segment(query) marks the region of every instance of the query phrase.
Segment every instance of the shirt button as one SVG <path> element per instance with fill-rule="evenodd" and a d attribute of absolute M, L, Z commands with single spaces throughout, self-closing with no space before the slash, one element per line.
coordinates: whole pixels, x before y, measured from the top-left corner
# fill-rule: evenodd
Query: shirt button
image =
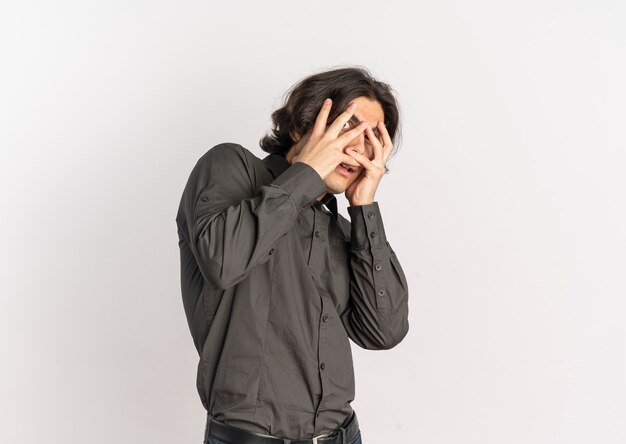
<path fill-rule="evenodd" d="M 324 322 L 327 322 L 328 318 L 328 315 L 326 314 L 324 314 L 322 318 L 323 323 Z"/>
<path fill-rule="evenodd" d="M 374 238 L 376 236 L 376 232 L 371 232 L 370 235 L 370 237 Z"/>
<path fill-rule="evenodd" d="M 382 268 L 381 264 L 376 264 L 375 266 L 375 270 L 380 271 Z"/>
<path fill-rule="evenodd" d="M 317 418 L 318 417 L 320 416 L 320 412 L 318 411 L 316 414 Z"/>
<path fill-rule="evenodd" d="M 320 365 L 320 369 L 323 371 L 325 368 L 325 364 L 323 361 Z"/>
<path fill-rule="evenodd" d="M 320 236 L 320 232 L 319 231 L 315 231 L 315 236 L 319 238 Z"/>
<path fill-rule="evenodd" d="M 269 254 L 272 255 L 274 252 L 275 251 L 274 248 L 272 248 L 269 250 Z"/>
<path fill-rule="evenodd" d="M 200 199 L 204 202 L 207 202 L 209 200 L 208 196 L 204 196 Z"/>
<path fill-rule="evenodd" d="M 369 219 L 373 219 L 375 216 L 373 212 L 368 212 L 368 215 L 367 215 Z"/>
<path fill-rule="evenodd" d="M 384 289 L 380 289 L 378 292 L 379 297 L 380 296 L 383 296 L 385 294 L 385 290 Z"/>

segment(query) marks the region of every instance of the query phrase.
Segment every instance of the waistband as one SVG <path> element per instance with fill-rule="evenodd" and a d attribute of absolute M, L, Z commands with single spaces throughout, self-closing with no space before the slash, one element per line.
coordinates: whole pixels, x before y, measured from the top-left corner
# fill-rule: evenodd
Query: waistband
<path fill-rule="evenodd" d="M 331 433 L 311 438 L 293 439 L 281 438 L 269 435 L 260 434 L 253 432 L 217 421 L 208 414 L 207 421 L 205 432 L 204 444 L 208 444 L 208 437 L 210 436 L 232 444 L 347 444 L 353 441 L 356 437 L 359 431 L 359 425 L 356 417 L 356 413 L 353 411 L 351 416 L 345 421 L 343 425 Z"/>

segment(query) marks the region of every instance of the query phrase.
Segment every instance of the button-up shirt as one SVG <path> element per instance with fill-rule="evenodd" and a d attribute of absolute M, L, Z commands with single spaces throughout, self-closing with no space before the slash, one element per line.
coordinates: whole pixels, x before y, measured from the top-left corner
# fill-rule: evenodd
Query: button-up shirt
<path fill-rule="evenodd" d="M 310 437 L 335 430 L 351 415 L 355 389 L 353 364 L 349 338 L 364 349 L 380 350 L 395 347 L 408 333 L 408 289 L 406 279 L 398 259 L 386 237 L 378 202 L 347 207 L 351 222 L 338 213 L 335 195 L 327 192 L 321 202 L 316 199 L 327 190 L 323 179 L 310 165 L 300 162 L 292 164 L 280 154 L 269 154 L 262 160 L 239 144 L 223 143 L 210 148 L 196 163 L 185 186 L 176 218 L 180 248 L 182 297 L 188 325 L 200 358 L 197 371 L 197 387 L 202 403 L 209 414 L 217 420 L 258 433 L 293 439 Z"/>

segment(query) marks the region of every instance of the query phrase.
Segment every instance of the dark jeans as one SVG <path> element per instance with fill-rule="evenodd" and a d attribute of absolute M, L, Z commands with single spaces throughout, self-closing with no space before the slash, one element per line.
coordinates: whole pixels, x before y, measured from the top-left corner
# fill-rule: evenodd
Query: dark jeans
<path fill-rule="evenodd" d="M 208 443 L 211 444 L 230 444 L 232 443 L 227 443 L 211 436 L 209 436 L 208 439 Z M 360 430 L 356 437 L 352 442 L 346 444 L 362 444 L 361 437 L 361 433 Z"/>

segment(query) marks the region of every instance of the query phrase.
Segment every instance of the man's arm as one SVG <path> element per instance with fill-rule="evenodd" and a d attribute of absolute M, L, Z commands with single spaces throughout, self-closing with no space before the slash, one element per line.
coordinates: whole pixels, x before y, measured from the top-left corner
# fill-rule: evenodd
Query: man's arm
<path fill-rule="evenodd" d="M 217 289 L 227 288 L 241 281 L 252 269 L 268 260 L 274 252 L 273 246 L 280 237 L 285 235 L 300 215 L 326 188 L 321 176 L 310 166 L 304 163 L 294 163 L 270 184 L 260 187 L 255 197 L 254 186 L 251 180 L 245 154 L 241 145 L 225 143 L 217 145 L 208 151 L 198 163 L 190 181 L 185 189 L 181 203 L 181 211 L 184 217 L 190 246 L 203 276 L 210 286 Z"/>
<path fill-rule="evenodd" d="M 366 349 L 389 349 L 401 342 L 408 332 L 408 287 L 406 278 L 397 257 L 386 238 L 378 203 L 375 201 L 370 204 L 364 205 L 348 206 L 348 212 L 351 218 L 351 242 L 350 257 L 351 273 L 350 290 L 351 308 L 342 313 L 342 320 L 349 336 L 356 344 Z"/>

